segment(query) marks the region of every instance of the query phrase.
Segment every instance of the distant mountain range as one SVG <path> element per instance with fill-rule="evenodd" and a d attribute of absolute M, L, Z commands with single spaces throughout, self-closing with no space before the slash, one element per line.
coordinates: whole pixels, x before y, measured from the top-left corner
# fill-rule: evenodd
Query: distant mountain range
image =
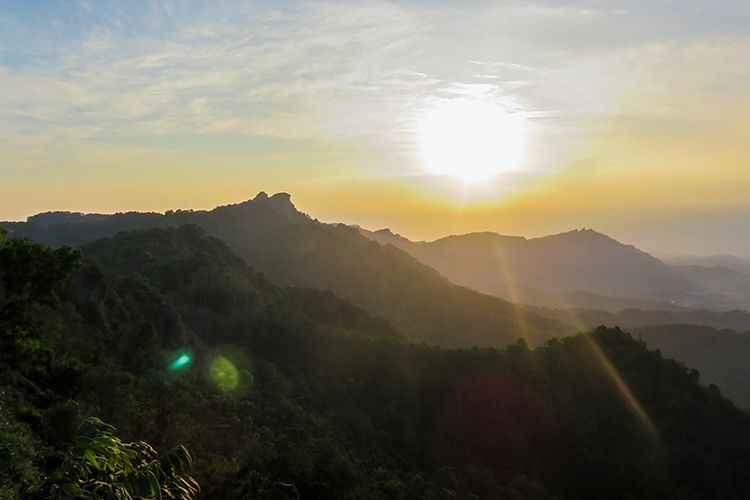
<path fill-rule="evenodd" d="M 623 244 L 605 235 L 589 229 L 580 230 L 534 239 L 485 232 L 446 237 L 432 242 L 413 242 L 388 230 L 370 231 L 359 228 L 361 234 L 384 245 L 389 244 L 401 249 L 437 270 L 453 282 L 493 295 L 517 302 L 560 308 L 570 307 L 615 310 L 630 308 L 673 310 L 688 307 L 727 309 L 750 307 L 750 275 L 743 274 L 737 258 L 734 267 L 708 267 L 704 265 L 672 266 L 630 245 Z"/>
<path fill-rule="evenodd" d="M 80 246 L 81 253 L 0 236 L 0 499 L 75 497 L 82 484 L 98 499 L 111 482 L 128 487 L 137 482 L 145 496 L 154 497 L 152 482 L 188 469 L 201 486 L 201 499 L 534 499 L 538 500 L 624 498 L 749 499 L 750 416 L 728 401 L 716 387 L 704 387 L 699 373 L 665 357 L 619 329 L 597 328 L 594 332 L 566 337 L 532 350 L 519 343 L 503 349 L 451 350 L 405 342 L 390 324 L 321 290 L 277 287 L 223 243 L 193 224 L 176 227 L 127 231 Z M 744 357 L 719 365 L 728 355 L 748 356 L 742 336 L 668 331 L 654 336 L 700 362 L 714 362 L 714 376 L 732 376 L 741 397 L 745 378 Z M 288 207 L 281 199 L 276 207 L 263 200 L 210 215 L 243 233 L 229 217 L 247 210 L 278 226 L 284 215 L 260 212 Z M 139 453 L 135 465 L 166 464 L 138 477 L 120 458 L 124 452 Z M 441 318 L 456 305 L 438 288 L 433 313 Z M 77 423 L 91 414 L 104 421 L 95 434 Z M 183 442 L 193 457 L 161 452 Z M 381 263 L 378 244 L 363 240 L 378 251 L 357 254 Z M 172 496 L 181 495 L 192 481 L 175 482 Z M 315 267 L 320 258 L 305 247 L 308 265 Z M 473 291 L 464 307 L 470 310 L 482 296 Z M 115 433 L 143 442 L 125 445 Z M 351 259 L 337 252 L 335 261 Z M 385 269 L 382 280 L 395 278 Z M 390 293 L 404 301 L 397 288 Z"/>
<path fill-rule="evenodd" d="M 0 223 L 11 234 L 54 245 L 65 244 L 79 246 L 129 230 L 195 224 L 226 243 L 234 252 L 276 284 L 291 287 L 287 293 L 312 318 L 324 307 L 326 315 L 361 321 L 358 307 L 383 319 L 365 322 L 370 335 L 397 335 L 394 328 L 409 340 L 451 347 L 505 346 L 523 336 L 532 346 L 599 325 L 620 326 L 641 335 L 644 341 L 706 374 L 706 381 L 718 383 L 736 402 L 750 408 L 750 372 L 743 374 L 744 353 L 750 348 L 750 335 L 733 333 L 750 330 L 750 314 L 742 310 L 720 311 L 685 307 L 690 305 L 719 308 L 747 303 L 750 291 L 742 260 L 728 257 L 667 263 L 592 230 L 579 230 L 543 238 L 529 239 L 486 233 L 453 236 L 432 242 L 414 242 L 385 230 L 373 232 L 340 224 L 324 224 L 296 209 L 287 193 L 269 196 L 262 192 L 252 200 L 207 211 L 177 210 L 163 214 L 130 212 L 110 215 L 55 212 L 36 215 L 23 222 Z M 328 290 L 332 295 L 310 295 L 309 289 Z M 350 307 L 336 297 L 350 301 Z"/>
<path fill-rule="evenodd" d="M 329 290 L 374 314 L 385 316 L 412 340 L 448 346 L 503 346 L 523 336 L 532 344 L 539 344 L 552 337 L 566 335 L 577 331 L 574 327 L 491 296 L 454 284 L 434 270 L 403 251 L 391 246 L 382 246 L 362 236 L 356 229 L 342 225 L 324 224 L 298 211 L 285 192 L 269 196 L 262 192 L 252 200 L 207 211 L 169 211 L 165 214 L 132 212 L 108 215 L 55 212 L 36 215 L 21 223 L 0 223 L 11 235 L 24 236 L 43 243 L 80 245 L 127 230 L 195 224 L 222 240 L 251 266 L 262 272 L 277 284 Z"/>
<path fill-rule="evenodd" d="M 617 311 L 611 311 L 596 309 L 580 309 L 576 308 L 556 309 L 538 307 L 532 309 L 546 316 L 551 317 L 572 325 L 577 325 L 581 331 L 601 325 L 618 326 L 631 330 L 635 328 L 648 326 L 693 325 L 710 327 L 722 330 L 728 329 L 741 332 L 750 331 L 750 313 L 742 310 L 733 310 L 720 312 L 702 309 L 657 310 L 631 309 L 624 309 Z"/>
<path fill-rule="evenodd" d="M 669 257 L 661 259 L 670 264 L 677 266 L 688 266 L 717 267 L 727 268 L 746 275 L 750 275 L 750 260 L 730 255 L 711 255 L 709 256 L 695 256 Z"/>

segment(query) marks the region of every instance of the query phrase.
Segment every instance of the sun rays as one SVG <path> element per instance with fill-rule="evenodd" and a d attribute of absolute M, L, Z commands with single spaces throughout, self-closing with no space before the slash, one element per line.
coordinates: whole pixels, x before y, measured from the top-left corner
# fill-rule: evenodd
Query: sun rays
<path fill-rule="evenodd" d="M 510 112 L 498 104 L 471 98 L 437 99 L 419 118 L 417 137 L 419 153 L 424 169 L 432 174 L 456 178 L 465 183 L 476 183 L 487 180 L 501 173 L 517 170 L 522 163 L 525 145 L 525 124 L 520 116 Z"/>

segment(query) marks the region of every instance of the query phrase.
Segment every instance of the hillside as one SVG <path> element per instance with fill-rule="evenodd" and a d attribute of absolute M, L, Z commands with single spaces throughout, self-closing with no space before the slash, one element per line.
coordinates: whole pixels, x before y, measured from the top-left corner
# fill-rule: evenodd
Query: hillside
<path fill-rule="evenodd" d="M 671 265 L 678 266 L 690 266 L 692 265 L 704 267 L 721 267 L 728 268 L 746 275 L 750 275 L 750 260 L 730 255 L 708 255 L 706 256 L 689 256 L 665 257 L 664 260 Z"/>
<path fill-rule="evenodd" d="M 720 312 L 707 310 L 693 309 L 656 310 L 642 309 L 624 309 L 614 312 L 604 310 L 586 309 L 554 309 L 538 307 L 534 309 L 536 312 L 567 323 L 577 325 L 584 329 L 593 328 L 600 325 L 617 326 L 628 329 L 650 326 L 685 324 L 710 327 L 722 330 L 750 331 L 750 313 L 742 310 L 736 310 Z"/>
<path fill-rule="evenodd" d="M 446 350 L 370 335 L 373 319 L 362 313 L 352 315 L 371 326 L 358 332 L 338 313 L 347 306 L 320 308 L 317 320 L 304 313 L 286 291 L 271 284 L 221 243 L 194 227 L 130 232 L 83 247 L 89 262 L 67 248 L 55 250 L 20 240 L 0 240 L 0 334 L 0 491 L 6 499 L 24 498 L 51 475 L 68 452 L 82 417 L 97 415 L 114 424 L 125 440 L 146 440 L 160 450 L 184 443 L 194 457 L 192 472 L 202 488 L 200 499 L 295 499 L 529 499 L 674 498 L 745 499 L 750 493 L 748 478 L 750 418 L 722 397 L 718 389 L 700 385 L 697 373 L 663 357 L 620 330 L 603 328 L 530 350 L 522 342 L 500 351 L 494 349 Z M 187 362 L 175 366 L 175 355 Z M 331 305 L 330 295 L 320 301 Z"/>
<path fill-rule="evenodd" d="M 682 274 L 695 282 L 701 283 L 715 295 L 718 301 L 723 300 L 729 304 L 736 304 L 746 309 L 750 309 L 750 274 L 731 267 L 721 266 L 683 265 L 673 267 Z"/>
<path fill-rule="evenodd" d="M 750 366 L 747 362 L 750 357 L 750 332 L 740 333 L 729 330 L 719 330 L 714 328 L 683 324 L 681 325 L 665 325 L 636 328 L 631 330 L 634 336 L 643 340 L 652 349 L 659 349 L 665 356 L 683 361 L 688 366 L 696 368 L 700 371 L 702 380 L 706 383 L 713 383 L 721 387 L 723 392 L 739 406 L 745 409 L 750 409 Z"/>
<path fill-rule="evenodd" d="M 328 292 L 303 288 L 281 288 L 269 282 L 264 275 L 253 270 L 220 240 L 210 237 L 198 226 L 185 225 L 178 228 L 162 228 L 123 232 L 112 238 L 104 238 L 80 247 L 86 256 L 104 268 L 119 274 L 135 273 L 144 277 L 180 309 L 181 315 L 193 324 L 210 321 L 213 326 L 210 332 L 202 334 L 204 339 L 209 335 L 212 343 L 233 341 L 246 335 L 267 320 L 269 309 L 288 310 L 291 318 L 295 315 L 305 316 L 326 329 L 339 330 L 374 338 L 401 339 L 401 334 L 385 319 L 376 317 Z M 228 313 L 239 307 L 243 310 L 242 317 L 233 317 Z M 216 329 L 218 323 L 226 323 L 225 327 Z M 190 308 L 182 309 L 184 304 L 190 304 Z"/>
<path fill-rule="evenodd" d="M 580 230 L 539 238 L 527 239 L 522 237 L 504 236 L 494 233 L 474 233 L 443 238 L 432 242 L 413 242 L 385 230 L 373 232 L 359 230 L 362 234 L 382 244 L 391 244 L 407 252 L 426 264 L 434 268 L 453 282 L 490 294 L 520 302 L 555 307 L 605 308 L 610 309 L 634 308 L 667 309 L 673 305 L 692 306 L 717 304 L 706 286 L 631 245 L 624 245 L 609 237 L 591 230 Z"/>
<path fill-rule="evenodd" d="M 56 245 L 64 243 L 77 245 L 129 229 L 197 224 L 223 241 L 250 265 L 276 284 L 329 290 L 374 314 L 384 316 L 411 339 L 447 346 L 505 346 L 522 336 L 535 346 L 550 337 L 575 331 L 572 327 L 512 305 L 507 302 L 454 284 L 410 255 L 391 246 L 382 246 L 361 236 L 357 230 L 341 225 L 323 224 L 296 210 L 287 194 L 282 193 L 271 196 L 261 192 L 255 199 L 239 204 L 220 207 L 210 211 L 171 211 L 164 214 L 121 213 L 109 216 L 56 213 L 42 214 L 30 218 L 24 223 L 2 223 L 13 235 L 26 236 L 36 241 Z"/>

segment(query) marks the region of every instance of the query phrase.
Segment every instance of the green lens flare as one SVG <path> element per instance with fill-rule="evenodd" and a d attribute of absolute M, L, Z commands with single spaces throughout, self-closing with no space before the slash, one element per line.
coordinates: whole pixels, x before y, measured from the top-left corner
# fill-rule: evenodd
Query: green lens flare
<path fill-rule="evenodd" d="M 170 364 L 169 369 L 172 371 L 174 371 L 184 367 L 190 364 L 192 360 L 191 356 L 187 354 L 183 354 L 178 357 Z"/>
<path fill-rule="evenodd" d="M 238 388 L 240 380 L 240 376 L 239 372 L 232 362 L 223 356 L 217 356 L 212 362 L 210 366 L 210 377 L 220 391 L 225 392 L 230 392 Z"/>

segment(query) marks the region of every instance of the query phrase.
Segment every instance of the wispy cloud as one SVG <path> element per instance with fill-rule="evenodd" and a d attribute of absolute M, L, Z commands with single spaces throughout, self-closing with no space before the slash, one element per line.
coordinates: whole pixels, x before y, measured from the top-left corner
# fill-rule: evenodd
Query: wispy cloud
<path fill-rule="evenodd" d="M 629 112 L 687 120 L 714 110 L 733 114 L 750 108 L 745 93 L 750 77 L 738 61 L 750 46 L 745 28 L 750 20 L 747 3 L 728 1 L 687 9 L 673 3 L 631 2 L 624 11 L 617 2 L 578 2 L 428 3 L 365 2 L 250 4 L 230 2 L 69 2 L 56 9 L 6 10 L 0 21 L 5 48 L 0 51 L 0 168 L 12 169 L 20 159 L 35 156 L 78 147 L 152 147 L 142 138 L 163 135 L 224 135 L 271 138 L 282 141 L 345 141 L 382 157 L 380 173 L 386 175 L 416 172 L 411 136 L 415 118 L 432 99 L 453 95 L 471 96 L 501 104 L 526 117 L 532 128 L 528 169 L 541 172 L 557 171 L 579 157 L 592 123 Z"/>

